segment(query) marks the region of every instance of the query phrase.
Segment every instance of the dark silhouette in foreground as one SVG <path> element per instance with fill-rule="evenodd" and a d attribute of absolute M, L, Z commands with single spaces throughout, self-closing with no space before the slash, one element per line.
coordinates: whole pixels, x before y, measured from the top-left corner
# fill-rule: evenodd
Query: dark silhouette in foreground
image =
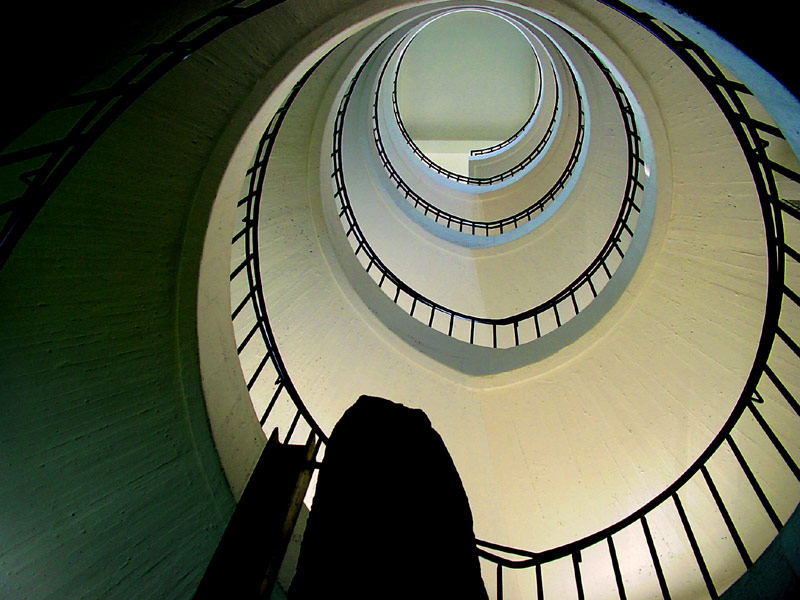
<path fill-rule="evenodd" d="M 486 599 L 487 595 L 481 578 L 469 505 L 463 486 L 445 445 L 424 413 L 380 398 L 363 396 L 342 417 L 331 434 L 321 469 L 312 509 L 302 544 L 297 571 L 289 593 L 290 600 L 305 600 L 325 598 L 421 598 Z"/>

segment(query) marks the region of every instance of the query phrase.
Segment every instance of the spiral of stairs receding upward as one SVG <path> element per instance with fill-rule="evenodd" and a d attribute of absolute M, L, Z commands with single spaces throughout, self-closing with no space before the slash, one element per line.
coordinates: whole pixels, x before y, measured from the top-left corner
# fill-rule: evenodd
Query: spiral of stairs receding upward
<path fill-rule="evenodd" d="M 717 597 L 742 576 L 788 522 L 800 498 L 798 233 L 796 134 L 747 61 L 665 8 L 583 2 L 397 4 L 390 2 L 307 4 L 236 1 L 122 64 L 67 100 L 0 154 L 6 202 L 3 210 L 4 386 L 16 399 L 41 398 L 41 410 L 22 400 L 6 411 L 0 439 L 9 450 L 4 480 L 39 491 L 31 500 L 5 489 L 10 544 L 0 555 L 8 576 L 0 588 L 13 597 L 139 593 L 160 597 L 190 596 L 231 511 L 274 427 L 282 441 L 301 444 L 311 432 L 324 441 L 343 411 L 361 394 L 377 395 L 423 409 L 448 447 L 469 496 L 486 587 L 495 598 Z M 465 8 L 519 29 L 540 67 L 531 74 L 539 98 L 494 140 L 495 150 L 469 158 L 476 166 L 465 179 L 427 159 L 405 130 L 402 88 L 395 74 L 416 32 Z M 280 578 L 284 587 L 291 578 L 291 559 Z"/>
<path fill-rule="evenodd" d="M 647 594 L 717 596 L 771 540 L 769 529 L 792 514 L 800 489 L 775 449 L 770 491 L 742 492 L 757 454 L 753 422 L 737 415 L 749 400 L 766 311 L 769 259 L 758 192 L 740 141 L 706 85 L 665 46 L 629 19 L 602 6 L 583 9 L 606 30 L 570 30 L 570 14 L 553 17 L 487 3 L 482 8 L 517 20 L 551 47 L 551 69 L 561 68 L 542 118 L 557 114 L 552 143 L 535 163 L 485 187 L 430 161 L 408 136 L 392 88 L 405 51 L 428 22 L 443 22 L 458 5 L 426 6 L 394 15 L 341 43 L 317 65 L 268 128 L 271 150 L 256 153 L 259 172 L 257 238 L 252 240 L 273 342 L 303 407 L 300 411 L 270 372 L 252 402 L 265 430 L 276 426 L 290 438 L 312 428 L 324 436 L 355 397 L 365 392 L 422 407 L 449 447 L 470 498 L 487 586 L 500 597 L 528 597 L 539 586 L 546 596 Z M 500 232 L 447 226 L 452 222 L 513 214 L 542 195 L 564 172 L 566 181 L 545 218 Z M 238 314 L 234 321 L 245 378 L 260 372 L 264 350 L 247 351 L 254 323 Z M 581 280 L 611 231 L 617 261 Z M 770 426 L 790 434 L 797 416 L 784 402 Z M 534 318 L 502 321 L 544 305 L 564 289 L 569 292 Z M 615 228 L 628 201 L 636 208 L 623 237 Z M 251 287 L 233 290 L 232 306 L 240 305 Z M 232 271 L 242 267 L 246 249 L 232 255 Z M 518 145 L 536 148 L 535 135 L 522 134 Z M 240 207 L 240 223 L 252 219 L 251 209 Z M 794 378 L 790 368 L 781 374 L 782 386 Z M 781 361 L 786 347 L 773 350 L 773 360 Z M 757 103 L 747 108 L 764 119 Z"/>

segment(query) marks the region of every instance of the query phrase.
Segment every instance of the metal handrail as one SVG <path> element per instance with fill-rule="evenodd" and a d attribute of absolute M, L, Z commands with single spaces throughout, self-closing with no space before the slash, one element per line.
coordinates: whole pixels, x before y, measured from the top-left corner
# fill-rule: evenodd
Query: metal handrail
<path fill-rule="evenodd" d="M 487 236 L 498 235 L 517 228 L 532 220 L 536 214 L 541 213 L 557 196 L 564 189 L 576 166 L 583 146 L 585 126 L 585 116 L 582 97 L 576 76 L 570 64 L 565 62 L 573 84 L 577 104 L 578 123 L 573 148 L 564 170 L 556 181 L 543 196 L 524 209 L 510 216 L 490 221 L 483 221 L 464 218 L 439 208 L 419 195 L 399 174 L 388 157 L 381 134 L 378 113 L 379 95 L 385 73 L 393 55 L 404 41 L 400 40 L 383 65 L 374 97 L 373 106 L 373 138 L 381 161 L 390 178 L 408 201 L 417 209 L 435 222 L 463 233 Z M 552 116 L 547 129 L 543 137 L 528 156 L 535 158 L 548 143 L 555 127 L 560 97 L 560 88 L 555 86 L 555 102 Z"/>
<path fill-rule="evenodd" d="M 534 307 L 513 315 L 499 318 L 479 317 L 448 308 L 413 289 L 389 269 L 372 248 L 359 226 L 351 205 L 347 189 L 342 161 L 342 140 L 345 116 L 353 90 L 362 72 L 372 55 L 362 62 L 343 96 L 335 119 L 333 141 L 333 177 L 335 185 L 335 196 L 340 206 L 339 216 L 348 239 L 352 238 L 356 257 L 363 251 L 367 259 L 366 271 L 376 268 L 381 274 L 377 285 L 392 298 L 383 285 L 393 285 L 393 300 L 398 306 L 402 293 L 411 300 L 410 315 L 414 317 L 418 307 L 425 307 L 428 327 L 433 327 L 437 313 L 447 319 L 447 335 L 454 337 L 456 319 L 467 322 L 469 326 L 469 336 L 461 341 L 476 344 L 476 325 L 491 328 L 492 348 L 498 348 L 498 328 L 511 328 L 515 347 L 527 342 L 520 334 L 520 326 L 524 321 L 532 322 L 536 340 L 543 336 L 539 318 L 551 310 L 557 327 L 566 322 L 564 316 L 571 318 L 584 309 L 578 304 L 577 292 L 586 287 L 595 299 L 602 290 L 592 279 L 602 271 L 604 285 L 612 278 L 611 254 L 618 253 L 620 261 L 624 258 L 623 241 L 630 244 L 635 232 L 628 222 L 632 214 L 641 212 L 636 200 L 637 191 L 644 186 L 639 180 L 640 167 L 643 162 L 640 155 L 639 140 L 633 111 L 627 96 L 610 71 L 589 47 L 581 44 L 604 74 L 617 100 L 625 129 L 628 148 L 628 168 L 625 191 L 615 223 L 609 236 L 595 259 L 567 286 L 548 300 Z M 571 307 L 571 316 L 558 312 L 562 302 Z M 568 30 L 563 30 L 576 39 Z"/>
<path fill-rule="evenodd" d="M 331 54 L 331 50 L 309 69 L 294 86 L 272 118 L 261 138 L 251 166 L 246 172 L 247 194 L 237 202 L 237 208 L 243 208 L 242 227 L 232 238 L 231 242 L 234 246 L 240 239 L 244 239 L 245 249 L 243 260 L 232 268 L 230 278 L 232 283 L 239 277 L 246 277 L 248 291 L 233 311 L 231 317 L 235 326 L 238 319 L 245 322 L 252 318 L 254 322 L 237 347 L 237 353 L 241 356 L 245 353 L 257 359 L 257 365 L 251 374 L 244 373 L 249 393 L 259 381 L 264 381 L 268 371 L 271 384 L 271 397 L 265 409 L 258 417 L 263 430 L 270 431 L 286 423 L 268 421 L 282 394 L 288 396 L 295 408 L 294 415 L 284 431 L 282 443 L 290 443 L 301 417 L 320 441 L 317 451 L 327 442 L 328 437 L 315 420 L 299 395 L 283 362 L 270 324 L 263 292 L 260 263 L 259 228 L 259 216 L 268 165 L 277 135 L 286 115 L 295 99 L 318 66 Z M 257 340 L 261 341 L 266 351 L 262 352 Z M 268 364 L 273 369 L 264 371 Z M 250 307 L 250 313 L 244 309 Z"/>

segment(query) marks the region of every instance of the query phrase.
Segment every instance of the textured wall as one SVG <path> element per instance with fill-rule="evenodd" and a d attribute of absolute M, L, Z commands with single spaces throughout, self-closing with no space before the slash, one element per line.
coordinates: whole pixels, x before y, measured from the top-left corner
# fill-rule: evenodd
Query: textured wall
<path fill-rule="evenodd" d="M 233 507 L 205 422 L 193 331 L 194 313 L 178 302 L 184 233 L 197 179 L 202 171 L 220 119 L 197 129 L 185 106 L 159 104 L 159 86 L 118 122 L 91 150 L 35 220 L 0 276 L 2 404 L 0 417 L 2 536 L 0 595 L 11 598 L 80 597 L 189 597 Z M 205 94 L 205 103 L 195 100 L 192 109 L 212 114 L 213 95 Z"/>
<path fill-rule="evenodd" d="M 0 596 L 5 598 L 88 597 L 190 598 L 234 504 L 209 434 L 198 369 L 195 306 L 199 253 L 211 198 L 197 194 L 197 185 L 230 115 L 280 49 L 261 52 L 250 71 L 227 72 L 223 56 L 237 54 L 236 36 L 228 36 L 206 54 L 183 62 L 144 95 L 90 150 L 37 217 L 0 275 L 0 390 L 0 452 L 2 456 L 0 500 Z M 27 140 L 59 131 L 59 116 L 37 124 Z M 2 189 L 13 190 L 12 174 L 3 172 Z"/>

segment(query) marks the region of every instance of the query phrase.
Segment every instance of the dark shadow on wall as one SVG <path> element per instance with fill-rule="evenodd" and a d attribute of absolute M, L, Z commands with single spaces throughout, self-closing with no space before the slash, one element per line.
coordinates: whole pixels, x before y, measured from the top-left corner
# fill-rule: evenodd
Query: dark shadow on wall
<path fill-rule="evenodd" d="M 463 486 L 447 449 L 423 412 L 376 397 L 362 396 L 343 416 L 331 434 L 320 473 L 313 506 L 302 545 L 297 571 L 289 593 L 290 600 L 345 597 L 350 598 L 456 598 L 463 600 L 487 598 L 477 557 L 471 512 Z"/>
<path fill-rule="evenodd" d="M 800 98 L 800 72 L 796 65 L 796 50 L 797 20 L 794 16 L 793 3 L 782 0 L 768 0 L 764 2 L 745 4 L 737 4 L 724 0 L 670 0 L 666 3 L 704 24 L 737 47 L 774 76 L 796 97 Z"/>
<path fill-rule="evenodd" d="M 0 53 L 2 57 L 2 80 L 7 92 L 4 96 L 6 120 L 0 131 L 0 148 L 20 134 L 45 112 L 57 105 L 58 101 L 77 91 L 107 69 L 133 52 L 152 42 L 161 41 L 188 23 L 225 4 L 230 0 L 122 0 L 111 3 L 101 0 L 80 0 L 69 2 L 58 0 L 44 0 L 40 2 L 4 3 L 0 18 Z"/>

